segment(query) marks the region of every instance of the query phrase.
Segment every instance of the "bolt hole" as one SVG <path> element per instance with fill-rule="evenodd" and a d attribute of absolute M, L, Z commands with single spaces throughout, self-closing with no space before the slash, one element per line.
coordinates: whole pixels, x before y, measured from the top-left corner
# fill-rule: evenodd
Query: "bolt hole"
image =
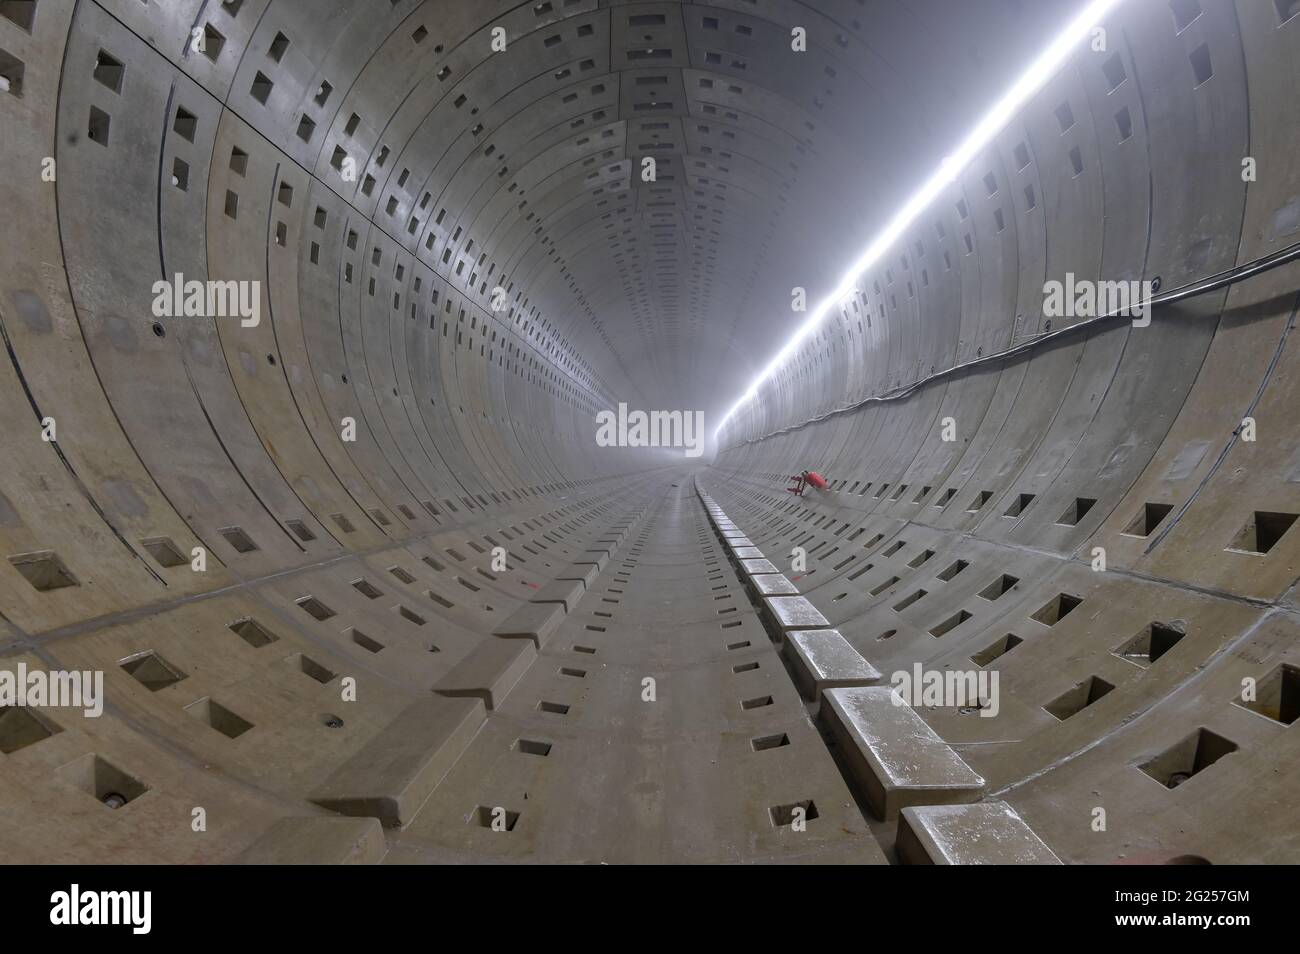
<path fill-rule="evenodd" d="M 166 334 L 166 330 L 161 322 L 154 322 L 152 325 L 152 330 L 155 336 L 162 339 Z"/>

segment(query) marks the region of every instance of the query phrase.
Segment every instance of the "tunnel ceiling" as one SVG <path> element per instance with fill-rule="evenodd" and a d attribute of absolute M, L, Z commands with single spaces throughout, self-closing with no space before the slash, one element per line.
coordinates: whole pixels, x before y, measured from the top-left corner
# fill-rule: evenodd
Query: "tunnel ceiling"
<path fill-rule="evenodd" d="M 397 2 L 382 8 L 347 2 L 300 4 L 240 0 L 206 5 L 101 4 L 104 31 L 128 31 L 198 83 L 206 111 L 221 104 L 370 222 L 383 241 L 430 268 L 494 322 L 524 335 L 558 376 L 639 406 L 699 408 L 715 419 L 789 333 L 791 288 L 801 286 L 814 298 L 834 284 L 855 250 L 1078 3 L 863 2 L 686 4 L 567 2 Z M 128 102 L 138 73 L 164 67 L 145 60 L 122 80 Z M 205 36 L 203 53 L 173 39 L 193 29 Z M 223 176 L 226 156 L 212 155 L 214 178 Z M 655 160 L 654 181 L 643 181 L 646 158 Z M 291 237 L 295 245 L 314 241 L 305 229 Z"/>

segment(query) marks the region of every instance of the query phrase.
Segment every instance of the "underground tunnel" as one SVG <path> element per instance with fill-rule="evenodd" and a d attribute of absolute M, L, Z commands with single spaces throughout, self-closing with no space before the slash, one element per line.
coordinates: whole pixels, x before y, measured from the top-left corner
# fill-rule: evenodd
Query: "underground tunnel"
<path fill-rule="evenodd" d="M 1300 0 L 1 0 L 0 5 L 0 435 L 0 859 L 11 864 L 779 863 L 1076 865 L 1300 863 L 1300 466 L 1296 319 L 1300 269 Z"/>

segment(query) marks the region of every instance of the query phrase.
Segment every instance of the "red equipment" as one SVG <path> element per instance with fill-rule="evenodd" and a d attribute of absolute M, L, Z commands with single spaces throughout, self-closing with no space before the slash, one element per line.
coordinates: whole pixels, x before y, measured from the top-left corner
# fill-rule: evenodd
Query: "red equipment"
<path fill-rule="evenodd" d="M 785 489 L 798 496 L 802 496 L 805 488 L 810 485 L 819 490 L 825 490 L 828 486 L 827 481 L 818 473 L 806 470 L 798 475 L 792 475 L 789 479 L 794 481 L 794 485 Z"/>

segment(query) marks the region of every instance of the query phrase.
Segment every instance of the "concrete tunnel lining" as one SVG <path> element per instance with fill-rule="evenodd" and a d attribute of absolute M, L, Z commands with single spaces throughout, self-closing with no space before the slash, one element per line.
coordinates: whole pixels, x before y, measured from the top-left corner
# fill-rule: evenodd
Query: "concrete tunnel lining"
<path fill-rule="evenodd" d="M 1300 7 L 1292 0 L 1124 0 L 1104 17 L 1104 50 L 1084 42 L 772 375 L 737 402 L 802 321 L 793 290 L 814 302 L 1082 2 L 471 0 L 40 0 L 0 3 L 0 335 L 4 451 L 0 456 L 0 843 L 6 863 L 1104 863 L 1182 858 L 1249 864 L 1299 862 L 1300 506 L 1295 320 L 1300 291 Z M 619 408 L 703 413 L 705 456 L 598 441 L 598 415 Z M 1048 314 L 1046 287 L 1066 281 L 1157 283 L 1145 322 L 1124 314 Z M 103 714 L 8 695 L 19 673 L 102 673 Z M 959 703 L 921 690 L 947 672 L 982 688 Z M 785 491 L 803 469 L 826 476 L 826 490 Z M 917 693 L 902 707 L 884 690 L 902 674 Z"/>

